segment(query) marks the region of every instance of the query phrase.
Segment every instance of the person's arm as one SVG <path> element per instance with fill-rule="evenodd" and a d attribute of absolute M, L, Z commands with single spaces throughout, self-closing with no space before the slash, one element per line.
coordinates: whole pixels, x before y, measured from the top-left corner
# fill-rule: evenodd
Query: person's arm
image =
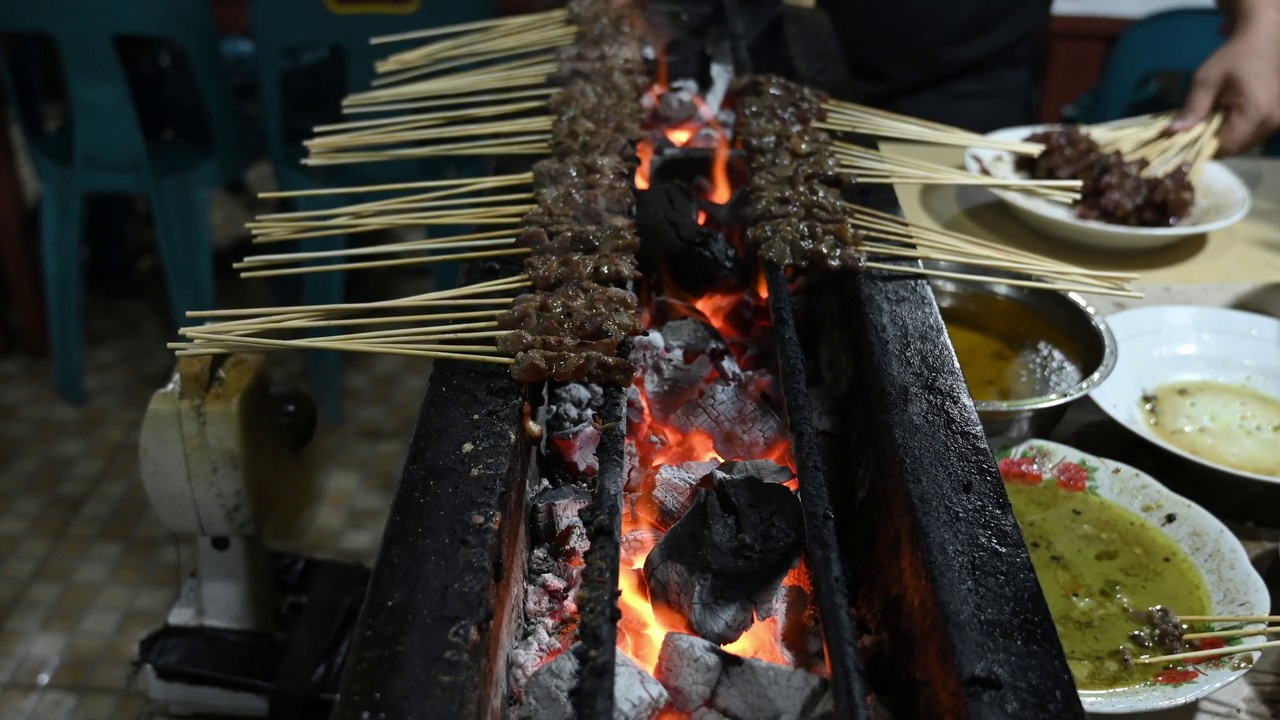
<path fill-rule="evenodd" d="M 1221 155 L 1235 154 L 1249 148 L 1280 128 L 1280 0 L 1219 0 L 1229 34 L 1227 42 L 1204 63 L 1194 76 L 1189 94 L 1175 129 L 1183 129 L 1193 126 L 1215 108 L 1226 111 L 1226 119 L 1219 134 Z"/>

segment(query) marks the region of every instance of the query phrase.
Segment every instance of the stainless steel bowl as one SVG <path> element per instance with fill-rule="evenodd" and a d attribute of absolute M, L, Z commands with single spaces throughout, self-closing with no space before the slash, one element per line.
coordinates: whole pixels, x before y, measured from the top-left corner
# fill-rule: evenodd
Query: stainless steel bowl
<path fill-rule="evenodd" d="M 1014 340 L 1040 340 L 1051 334 L 1055 343 L 1078 364 L 1082 380 L 1065 387 L 1051 387 L 1031 398 L 1005 401 L 975 401 L 975 406 L 987 437 L 993 447 L 1007 446 L 1032 437 L 1047 437 L 1061 420 L 1069 404 L 1087 394 L 1110 374 L 1116 362 L 1116 344 L 1111 332 L 1096 310 L 1077 294 L 1016 287 L 1002 284 L 961 281 L 932 277 L 930 281 L 936 300 L 945 319 L 963 314 L 966 323 L 973 324 L 976 317 L 984 329 Z M 949 263 L 925 263 L 929 268 L 954 272 L 966 272 L 965 267 Z M 989 275 L 1004 275 L 996 272 L 984 272 Z M 1018 315 L 1016 322 L 1009 315 Z"/>

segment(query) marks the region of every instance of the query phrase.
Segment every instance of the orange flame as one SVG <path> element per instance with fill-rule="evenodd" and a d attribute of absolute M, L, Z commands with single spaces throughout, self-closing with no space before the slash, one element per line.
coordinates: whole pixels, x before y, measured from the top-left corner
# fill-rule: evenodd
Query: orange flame
<path fill-rule="evenodd" d="M 727 139 L 722 131 L 720 132 L 713 160 L 712 171 L 712 191 L 707 199 L 711 202 L 722 205 L 727 203 L 731 200 L 733 191 L 728 174 L 728 168 L 729 148 Z"/>
<path fill-rule="evenodd" d="M 634 185 L 637 190 L 647 190 L 650 186 L 650 169 L 654 153 L 654 146 L 651 140 L 646 139 L 640 141 L 637 145 L 637 155 L 639 162 L 634 179 Z"/>

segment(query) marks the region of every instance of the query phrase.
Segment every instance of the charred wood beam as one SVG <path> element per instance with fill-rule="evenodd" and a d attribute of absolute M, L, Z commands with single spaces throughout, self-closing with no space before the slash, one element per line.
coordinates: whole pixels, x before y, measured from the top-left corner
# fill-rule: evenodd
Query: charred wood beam
<path fill-rule="evenodd" d="M 806 361 L 796 325 L 794 299 L 788 287 L 784 271 L 774 266 L 766 266 L 770 310 L 777 342 L 779 366 L 786 404 L 805 526 L 806 556 L 821 616 L 827 661 L 831 672 L 835 718 L 869 719 L 866 684 L 856 653 L 857 636 L 835 526 L 835 515 L 831 506 L 823 459 L 806 378 Z"/>
<path fill-rule="evenodd" d="M 822 338 L 851 337 L 853 365 L 842 370 L 857 379 L 839 404 L 862 409 L 861 429 L 845 437 L 844 447 L 863 447 L 873 456 L 862 487 L 837 493 L 850 504 L 837 509 L 849 521 L 841 525 L 845 554 L 857 617 L 867 634 L 864 658 L 875 690 L 893 697 L 898 712 L 911 717 L 966 717 L 978 720 L 1000 720 L 1031 717 L 1084 718 L 1083 711 L 1046 604 L 929 285 L 925 280 L 894 273 L 869 272 L 853 281 L 833 282 L 839 304 L 816 311 L 814 316 L 838 312 L 841 320 L 820 330 Z M 900 214 L 893 192 L 888 187 L 858 188 L 856 202 Z"/>
<path fill-rule="evenodd" d="M 334 720 L 377 718 L 458 720 L 483 716 L 492 693 L 504 687 L 505 646 L 496 654 L 506 610 L 500 604 L 514 576 L 523 574 L 522 563 L 503 554 L 519 544 L 509 533 L 525 524 L 507 513 L 519 513 L 528 454 L 520 434 L 522 394 L 504 366 L 436 361 L 387 524 L 342 678 Z M 469 265 L 468 281 L 482 281 L 516 274 L 510 264 Z"/>
<path fill-rule="evenodd" d="M 588 531 L 591 546 L 585 554 L 582 584 L 577 599 L 580 616 L 577 645 L 572 650 L 579 666 L 578 683 L 572 694 L 574 709 L 579 720 L 614 717 L 615 660 L 618 622 L 622 616 L 617 604 L 618 595 L 623 489 L 625 483 L 626 393 L 622 388 L 610 386 L 605 388 L 605 402 L 602 414 L 605 428 L 597 448 L 599 466 L 592 502 L 580 512 Z"/>

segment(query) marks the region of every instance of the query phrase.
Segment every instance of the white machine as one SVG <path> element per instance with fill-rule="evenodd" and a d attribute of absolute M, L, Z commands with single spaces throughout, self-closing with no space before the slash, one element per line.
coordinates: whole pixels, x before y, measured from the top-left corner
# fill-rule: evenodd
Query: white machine
<path fill-rule="evenodd" d="M 313 484 L 301 451 L 315 430 L 315 412 L 308 396 L 273 392 L 264 355 L 181 358 L 171 382 L 154 394 L 143 421 L 140 442 L 141 475 L 154 510 L 171 531 L 196 538 L 196 564 L 164 626 L 152 636 L 182 634 L 200 648 L 199 632 L 215 639 L 227 636 L 272 638 L 278 635 L 279 594 L 262 538 L 265 524 L 279 517 L 297 517 L 313 493 Z M 170 715 L 205 714 L 267 716 L 269 694 L 174 679 L 174 673 L 159 672 L 144 651 L 143 664 L 150 698 L 163 704 Z M 201 662 L 218 663 L 220 658 L 198 658 Z"/>

